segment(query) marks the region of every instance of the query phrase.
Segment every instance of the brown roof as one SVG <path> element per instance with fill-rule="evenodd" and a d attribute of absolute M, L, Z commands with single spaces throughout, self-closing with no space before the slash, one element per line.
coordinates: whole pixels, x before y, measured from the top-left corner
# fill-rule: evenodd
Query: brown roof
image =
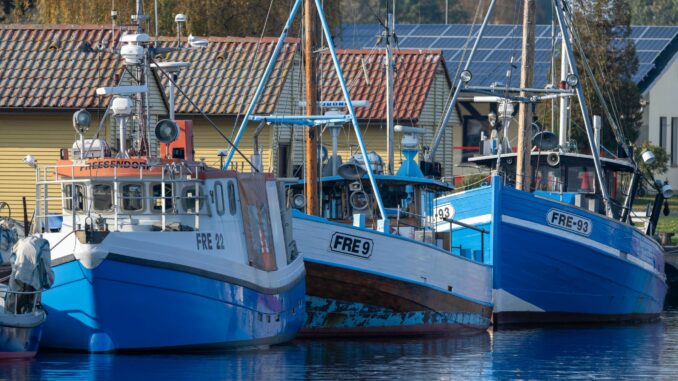
<path fill-rule="evenodd" d="M 0 109 L 69 109 L 106 107 L 105 101 L 95 95 L 96 87 L 114 86 L 116 76 L 122 73 L 122 61 L 119 55 L 105 52 L 84 52 L 85 43 L 92 47 L 101 42 L 108 48 L 117 47 L 120 35 L 119 31 L 111 32 L 109 26 L 95 25 L 6 25 L 0 27 Z M 249 38 L 215 37 L 210 39 L 209 47 L 172 53 L 165 59 L 191 62 L 192 66 L 180 75 L 178 84 L 207 114 L 234 114 L 243 112 L 252 96 L 275 45 L 276 38 Z M 293 60 L 294 53 L 298 46 L 298 40 L 290 38 L 284 46 L 277 64 L 257 109 L 258 113 L 272 113 Z M 176 94 L 176 109 L 178 113 L 198 113 L 181 94 Z M 160 46 L 169 46 L 174 40 L 168 37 L 161 37 Z M 163 85 L 167 84 L 166 78 L 162 75 Z"/>
<path fill-rule="evenodd" d="M 107 48 L 117 47 L 119 39 L 119 31 L 111 32 L 109 26 L 95 25 L 6 25 L 0 28 L 0 109 L 68 109 L 105 107 L 105 101 L 95 95 L 95 88 L 115 85 L 116 75 L 122 74 L 122 63 L 118 54 L 88 51 L 87 47 L 102 43 Z M 274 49 L 277 38 L 255 38 L 211 37 L 209 47 L 172 53 L 163 59 L 191 62 L 192 66 L 181 73 L 177 83 L 206 114 L 231 115 L 244 112 Z M 419 118 L 427 95 L 439 64 L 444 64 L 439 50 L 402 50 L 395 52 L 395 119 L 400 120 L 415 120 Z M 359 119 L 383 120 L 385 115 L 385 78 L 383 50 L 339 50 L 338 54 L 353 100 L 370 100 L 370 108 L 357 108 Z M 299 46 L 298 39 L 288 39 L 257 109 L 257 113 L 267 114 L 273 112 Z M 325 100 L 338 100 L 343 98 L 328 53 L 321 57 L 321 98 Z M 198 113 L 181 94 L 176 94 L 176 113 Z M 160 46 L 173 45 L 174 38 L 161 37 Z M 162 75 L 163 86 L 168 81 Z"/>
<path fill-rule="evenodd" d="M 30 25 L 0 25 L 0 94 L 0 108 L 17 108 L 40 109 L 62 108 L 71 109 L 85 107 L 92 108 L 101 106 L 95 92 L 97 87 L 114 85 L 114 74 L 121 72 L 117 57 L 108 53 L 84 53 L 80 48 L 84 42 L 94 45 L 101 41 L 108 49 L 118 41 L 117 31 L 112 37 L 110 31 L 101 26 L 87 25 L 70 25 L 52 26 Z"/>
<path fill-rule="evenodd" d="M 278 38 L 262 38 L 210 37 L 208 48 L 179 51 L 171 53 L 165 60 L 189 62 L 192 64 L 190 68 L 183 70 L 176 82 L 205 113 L 228 115 L 244 113 L 258 85 L 272 54 Z M 257 107 L 256 113 L 269 114 L 273 112 L 292 65 L 294 56 L 298 48 L 299 39 L 287 39 Z M 182 95 L 177 95 L 175 107 L 177 113 L 197 113 L 194 107 Z M 162 38 L 160 46 L 170 46 L 174 44 L 175 39 Z M 162 76 L 164 86 L 167 86 L 167 78 Z"/>
<path fill-rule="evenodd" d="M 428 50 L 400 49 L 394 53 L 395 66 L 394 75 L 394 118 L 401 121 L 410 120 L 415 121 L 419 118 L 437 69 L 440 64 L 444 65 L 440 50 Z M 356 108 L 356 114 L 359 119 L 385 120 L 386 109 L 385 90 L 386 76 L 384 64 L 386 52 L 382 49 L 376 50 L 355 50 L 347 49 L 337 51 L 345 79 L 348 85 L 352 100 L 367 100 L 371 103 L 369 108 Z M 320 81 L 320 98 L 324 100 L 342 100 L 343 96 L 329 54 L 323 54 L 321 61 L 321 72 L 323 77 Z"/>

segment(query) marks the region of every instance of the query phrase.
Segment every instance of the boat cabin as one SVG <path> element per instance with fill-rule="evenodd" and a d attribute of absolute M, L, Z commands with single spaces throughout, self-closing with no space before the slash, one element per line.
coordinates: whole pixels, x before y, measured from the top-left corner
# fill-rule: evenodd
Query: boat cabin
<path fill-rule="evenodd" d="M 534 192 L 539 195 L 551 198 L 598 213 L 605 213 L 600 189 L 598 189 L 593 160 L 590 155 L 575 153 L 561 153 L 553 151 L 538 151 L 531 153 L 532 177 L 532 184 Z M 628 189 L 628 185 L 634 172 L 634 167 L 626 161 L 621 159 L 601 158 L 602 167 L 605 174 L 612 205 L 612 211 L 616 217 L 621 212 Z M 514 185 L 516 177 L 516 153 L 501 154 L 500 170 L 507 185 Z M 493 169 L 497 168 L 497 155 L 470 157 L 469 162 Z"/>

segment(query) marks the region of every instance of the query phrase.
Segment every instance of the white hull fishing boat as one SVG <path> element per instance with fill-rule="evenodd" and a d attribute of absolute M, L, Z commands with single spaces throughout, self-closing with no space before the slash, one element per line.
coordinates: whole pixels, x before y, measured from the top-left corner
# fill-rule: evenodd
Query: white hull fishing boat
<path fill-rule="evenodd" d="M 35 356 L 39 348 L 43 329 L 43 325 L 47 317 L 45 312 L 41 305 L 41 294 L 43 289 L 51 287 L 55 277 L 51 270 L 50 261 L 49 243 L 45 240 L 37 237 L 26 237 L 19 240 L 15 227 L 9 218 L 5 221 L 0 221 L 0 252 L 3 258 L 2 265 L 11 264 L 11 274 L 1 280 L 0 289 L 0 360 L 31 358 Z"/>
<path fill-rule="evenodd" d="M 352 123 L 361 152 L 331 176 L 317 179 L 317 161 L 313 156 L 316 146 L 307 147 L 306 180 L 291 186 L 289 198 L 298 210 L 304 207 L 304 191 L 314 200 L 316 184 L 322 184 L 323 201 L 311 201 L 307 204 L 322 211 L 324 217 L 311 213 L 294 212 L 294 238 L 306 264 L 307 280 L 306 322 L 302 335 L 309 336 L 452 334 L 481 331 L 489 327 L 492 308 L 491 279 L 492 269 L 480 258 L 466 258 L 452 253 L 452 248 L 444 245 L 438 246 L 430 225 L 433 219 L 431 206 L 433 198 L 452 189 L 447 183 L 425 178 L 413 160 L 417 153 L 416 129 L 402 131 L 406 133 L 404 156 L 408 158 L 396 176 L 375 174 L 358 125 L 353 102 L 350 98 L 320 1 L 306 1 L 305 57 L 311 57 L 313 28 L 308 26 L 317 9 L 338 81 L 342 90 L 343 100 L 326 102 L 334 108 L 347 108 L 348 115 L 333 113 L 317 116 L 313 106 L 316 102 L 313 76 L 307 69 L 307 115 L 256 117 L 250 119 L 271 123 L 299 124 L 317 131 L 310 136 L 320 134 L 315 126 Z M 302 0 L 296 0 L 280 41 L 284 39 Z M 387 195 L 392 204 L 384 205 L 381 195 Z M 307 67 L 312 68 L 312 59 L 307 59 Z M 244 132 L 244 123 L 238 136 Z"/>
<path fill-rule="evenodd" d="M 34 231 L 50 242 L 56 282 L 43 296 L 43 304 L 49 316 L 44 329 L 43 344 L 48 347 L 95 352 L 180 349 L 205 349 L 276 344 L 293 338 L 302 326 L 304 317 L 303 303 L 305 294 L 303 262 L 294 249 L 282 188 L 271 175 L 259 173 L 239 173 L 221 168 L 210 168 L 203 162 L 194 160 L 191 121 L 176 121 L 170 104 L 170 119 L 158 122 L 153 136 L 145 113 L 151 69 L 175 82 L 167 72 L 187 67 L 182 63 L 150 64 L 161 49 L 149 52 L 149 36 L 143 33 L 141 1 L 137 1 L 138 30 L 123 35 L 121 51 L 127 69 L 137 81 L 133 85 L 98 89 L 97 94 L 111 98 L 109 109 L 118 131 L 117 154 L 112 154 L 106 141 L 83 138 L 89 119 L 88 112 L 80 110 L 74 117 L 74 126 L 81 137 L 70 153 L 62 149 L 62 159 L 55 164 L 37 166 L 36 210 Z M 154 152 L 149 141 L 156 138 L 161 152 Z M 29 155 L 25 162 L 35 166 L 35 160 Z M 60 226 L 49 222 L 61 219 Z M 53 213 L 55 203 L 61 212 Z"/>

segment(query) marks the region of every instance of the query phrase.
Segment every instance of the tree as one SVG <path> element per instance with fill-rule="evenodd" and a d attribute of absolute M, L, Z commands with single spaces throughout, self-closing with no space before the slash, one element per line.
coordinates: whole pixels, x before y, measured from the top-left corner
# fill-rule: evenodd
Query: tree
<path fill-rule="evenodd" d="M 673 26 L 678 24 L 678 0 L 629 0 L 628 2 L 630 6 L 632 18 L 632 23 L 635 25 L 669 25 Z"/>
<path fill-rule="evenodd" d="M 179 12 L 187 15 L 186 32 L 201 36 L 258 36 L 262 34 L 269 36 L 279 35 L 288 17 L 292 2 L 291 0 L 158 0 L 159 15 L 158 20 L 159 34 L 164 35 L 173 35 L 177 32 L 173 16 Z M 36 22 L 52 24 L 74 23 L 79 24 L 111 24 L 111 0 L 20 0 L 24 2 L 36 3 Z M 121 24 L 129 24 L 131 15 L 135 13 L 135 0 L 119 0 L 114 3 L 118 13 L 117 22 Z M 338 25 L 341 18 L 341 10 L 337 1 L 325 1 L 325 12 L 331 25 Z M 145 13 L 153 18 L 154 0 L 143 0 Z M 296 27 L 289 35 L 293 37 L 298 29 L 299 20 Z M 150 23 L 148 30 L 154 30 L 154 24 Z"/>
<path fill-rule="evenodd" d="M 631 30 L 630 26 L 631 14 L 626 0 L 577 0 L 575 8 L 575 28 L 579 42 L 594 74 L 594 78 L 601 88 L 606 102 L 615 116 L 627 140 L 633 142 L 637 137 L 641 118 L 640 107 L 640 92 L 632 78 L 638 67 L 634 44 L 630 37 Z M 582 60 L 582 52 L 578 52 L 578 66 L 590 114 L 605 116 L 603 106 L 597 97 L 591 79 L 586 76 Z M 583 128 L 584 124 L 580 113 L 573 112 L 573 124 L 578 127 L 572 129 L 572 137 L 578 141 L 579 147 L 588 147 L 587 137 Z M 604 122 L 601 144 L 616 153 L 617 143 L 609 123 Z M 578 110 L 578 105 L 574 101 L 571 109 Z"/>

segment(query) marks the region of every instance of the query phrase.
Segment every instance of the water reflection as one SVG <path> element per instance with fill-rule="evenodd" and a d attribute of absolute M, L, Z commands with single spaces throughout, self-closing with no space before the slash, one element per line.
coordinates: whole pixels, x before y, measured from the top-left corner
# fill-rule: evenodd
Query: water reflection
<path fill-rule="evenodd" d="M 379 340 L 305 340 L 266 349 L 255 349 L 203 354 L 105 355 L 93 355 L 66 353 L 41 353 L 32 361 L 0 362 L 0 379 L 93 380 L 179 379 L 240 380 L 266 380 L 337 379 L 341 380 L 368 379 L 442 380 L 455 379 L 620 379 L 678 379 L 678 310 L 666 312 L 663 321 L 647 324 L 589 327 L 506 330 L 458 338 L 399 339 Z"/>

